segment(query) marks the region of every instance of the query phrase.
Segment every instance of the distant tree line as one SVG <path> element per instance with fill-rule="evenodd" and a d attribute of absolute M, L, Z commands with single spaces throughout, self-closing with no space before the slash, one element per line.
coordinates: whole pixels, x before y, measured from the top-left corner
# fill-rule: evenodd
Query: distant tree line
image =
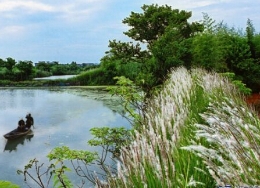
<path fill-rule="evenodd" d="M 148 92 L 161 85 L 167 77 L 169 70 L 175 67 L 184 66 L 189 69 L 192 67 L 199 67 L 204 68 L 210 71 L 222 72 L 230 72 L 235 74 L 235 78 L 241 81 L 256 92 L 260 87 L 260 34 L 255 31 L 252 21 L 248 18 L 246 31 L 228 27 L 224 22 L 217 23 L 205 13 L 203 15 L 203 21 L 189 23 L 188 21 L 191 17 L 193 13 L 182 10 L 173 9 L 169 6 L 145 5 L 142 8 L 143 12 L 139 13 L 131 12 L 130 16 L 124 19 L 123 23 L 128 25 L 130 29 L 123 33 L 132 39 L 130 42 L 125 42 L 114 40 L 109 41 L 109 49 L 101 60 L 100 67 L 89 72 L 86 72 L 76 79 L 81 79 L 83 84 L 113 84 L 116 82 L 113 78 L 117 76 L 124 76 L 132 80 L 145 91 Z"/>
<path fill-rule="evenodd" d="M 71 75 L 78 74 L 83 71 L 85 71 L 96 66 L 97 65 L 92 64 L 84 66 L 79 66 L 76 62 L 72 62 L 69 64 L 59 64 L 59 62 L 48 62 L 42 61 L 38 63 L 34 66 L 32 61 L 20 61 L 16 62 L 16 60 L 10 57 L 9 57 L 4 60 L 0 58 L 0 80 L 21 81 L 30 80 L 36 77 L 43 77 L 55 75 Z"/>

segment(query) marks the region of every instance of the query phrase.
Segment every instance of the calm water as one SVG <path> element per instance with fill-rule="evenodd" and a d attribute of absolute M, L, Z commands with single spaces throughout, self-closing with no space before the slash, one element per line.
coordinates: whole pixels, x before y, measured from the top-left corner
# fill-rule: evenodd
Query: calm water
<path fill-rule="evenodd" d="M 121 107 L 115 104 L 117 101 L 108 94 L 102 91 L 82 89 L 0 89 L 0 134 L 3 135 L 17 127 L 17 123 L 20 118 L 24 118 L 29 111 L 34 118 L 35 123 L 33 131 L 34 134 L 11 142 L 7 141 L 4 137 L 0 137 L 0 147 L 1 151 L 0 158 L 0 180 L 7 180 L 27 188 L 23 182 L 23 176 L 16 174 L 17 169 L 23 169 L 30 159 L 36 158 L 42 162 L 47 162 L 46 157 L 53 147 L 65 145 L 75 149 L 81 149 L 93 151 L 94 149 L 86 144 L 91 137 L 89 129 L 93 127 L 100 127 L 107 126 L 111 127 L 120 126 L 129 126 L 129 123 L 116 112 Z"/>
<path fill-rule="evenodd" d="M 53 76 L 38 78 L 34 78 L 34 80 L 49 80 L 62 79 L 66 79 L 71 78 L 77 76 L 75 75 L 62 75 L 60 76 Z"/>

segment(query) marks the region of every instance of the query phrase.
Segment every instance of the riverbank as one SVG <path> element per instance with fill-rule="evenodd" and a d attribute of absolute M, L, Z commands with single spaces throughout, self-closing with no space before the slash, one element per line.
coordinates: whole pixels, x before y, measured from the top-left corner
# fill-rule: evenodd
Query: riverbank
<path fill-rule="evenodd" d="M 75 82 L 69 81 L 65 79 L 55 79 L 53 80 L 39 80 L 21 81 L 17 82 L 6 80 L 0 80 L 0 88 L 44 88 L 55 87 L 64 88 L 62 87 L 71 88 L 79 88 L 94 89 L 98 89 L 107 90 L 106 88 L 110 85 L 99 85 L 101 86 L 93 85 L 83 85 L 79 83 L 81 82 Z"/>
<path fill-rule="evenodd" d="M 27 89 L 31 89 L 35 88 L 39 89 L 44 88 L 42 89 L 50 88 L 71 89 L 82 89 L 97 90 L 101 90 L 108 91 L 107 87 L 114 87 L 112 86 L 108 86 L 102 85 L 104 86 L 0 86 L 0 89 L 16 89 L 18 88 L 23 89 L 21 88 Z"/>

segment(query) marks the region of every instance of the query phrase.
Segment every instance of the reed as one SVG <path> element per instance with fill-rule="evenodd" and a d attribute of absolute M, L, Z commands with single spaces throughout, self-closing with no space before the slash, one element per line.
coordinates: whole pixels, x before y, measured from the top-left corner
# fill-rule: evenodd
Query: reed
<path fill-rule="evenodd" d="M 200 115 L 205 123 L 195 124 L 196 130 L 195 135 L 198 140 L 203 139 L 207 141 L 207 145 L 198 143 L 183 148 L 195 153 L 203 159 L 203 161 L 207 166 L 211 175 L 219 185 L 229 184 L 234 186 L 244 186 L 242 187 L 260 185 L 260 152 L 259 148 L 260 140 L 260 123 L 258 115 L 252 108 L 248 107 L 242 97 L 234 86 L 224 80 L 219 78 L 215 75 L 207 78 L 213 84 L 209 87 L 204 82 L 203 86 L 206 92 L 208 92 L 209 104 L 205 112 Z"/>
<path fill-rule="evenodd" d="M 222 185 L 229 184 L 237 186 L 244 185 L 260 185 L 258 178 L 260 174 L 259 150 L 260 134 L 259 120 L 255 112 L 250 108 L 248 108 L 242 97 L 229 80 L 214 73 L 210 73 L 200 69 L 193 69 L 189 71 L 181 66 L 171 72 L 161 91 L 149 101 L 146 110 L 143 112 L 144 116 L 142 123 L 133 134 L 134 140 L 131 144 L 121 149 L 121 156 L 118 165 L 118 173 L 116 177 L 112 177 L 108 179 L 108 183 L 109 187 L 203 187 L 213 187 L 217 185 Z"/>

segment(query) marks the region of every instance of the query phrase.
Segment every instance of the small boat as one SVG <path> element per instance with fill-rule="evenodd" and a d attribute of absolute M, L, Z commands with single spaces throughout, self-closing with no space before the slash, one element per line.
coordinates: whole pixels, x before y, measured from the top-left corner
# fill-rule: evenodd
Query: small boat
<path fill-rule="evenodd" d="M 23 131 L 19 131 L 18 129 L 15 129 L 10 132 L 4 135 L 5 138 L 8 139 L 14 139 L 28 134 L 32 132 L 31 129 L 27 129 Z"/>

